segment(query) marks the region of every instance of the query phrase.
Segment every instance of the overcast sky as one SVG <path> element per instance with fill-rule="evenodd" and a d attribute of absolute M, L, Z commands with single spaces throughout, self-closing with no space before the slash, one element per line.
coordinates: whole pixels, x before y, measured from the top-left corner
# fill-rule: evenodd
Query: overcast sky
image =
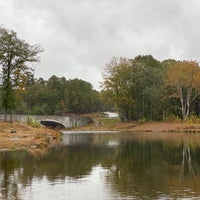
<path fill-rule="evenodd" d="M 41 77 L 46 80 L 54 75 L 68 79 L 78 78 L 89 82 L 93 85 L 94 89 L 99 89 L 99 83 L 102 79 L 103 66 L 110 61 L 113 56 L 118 57 L 122 57 L 133 58 L 138 55 L 151 55 L 160 61 L 168 58 L 200 61 L 200 0 L 0 0 L 0 25 L 7 29 L 11 29 L 17 32 L 19 38 L 23 39 L 30 44 L 40 44 L 45 50 L 41 55 L 41 62 L 35 66 L 35 75 L 37 78 Z"/>

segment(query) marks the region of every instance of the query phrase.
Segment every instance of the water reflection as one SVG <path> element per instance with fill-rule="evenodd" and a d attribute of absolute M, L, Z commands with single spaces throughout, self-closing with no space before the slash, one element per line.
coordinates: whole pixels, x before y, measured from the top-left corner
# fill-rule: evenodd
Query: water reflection
<path fill-rule="evenodd" d="M 46 195 L 50 199 L 66 199 L 66 195 L 70 199 L 106 199 L 168 199 L 200 197 L 200 140 L 198 135 L 178 135 L 174 134 L 165 136 L 157 134 L 108 134 L 83 134 L 68 134 L 64 135 L 62 144 L 52 147 L 47 154 L 35 157 L 24 151 L 12 152 L 0 152 L 0 183 L 1 187 L 0 194 L 0 199 L 41 199 Z"/>

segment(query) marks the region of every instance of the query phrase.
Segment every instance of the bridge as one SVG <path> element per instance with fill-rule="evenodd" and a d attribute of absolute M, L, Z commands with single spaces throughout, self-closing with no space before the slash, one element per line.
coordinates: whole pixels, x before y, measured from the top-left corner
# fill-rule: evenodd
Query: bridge
<path fill-rule="evenodd" d="M 23 122 L 27 123 L 30 119 L 34 122 L 49 121 L 54 121 L 60 123 L 62 128 L 70 128 L 74 127 L 83 126 L 88 124 L 91 123 L 92 119 L 90 117 L 84 116 L 78 116 L 74 115 L 70 116 L 62 116 L 44 115 L 25 115 L 13 114 L 12 116 L 12 120 L 15 121 Z M 3 120 L 4 118 L 4 114 L 0 114 L 0 119 Z M 10 119 L 10 115 L 8 113 L 7 115 L 7 119 Z"/>

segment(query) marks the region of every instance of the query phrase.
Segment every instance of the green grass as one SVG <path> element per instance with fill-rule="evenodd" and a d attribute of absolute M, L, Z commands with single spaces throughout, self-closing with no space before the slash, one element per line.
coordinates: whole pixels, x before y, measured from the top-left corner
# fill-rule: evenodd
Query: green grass
<path fill-rule="evenodd" d="M 108 126 L 113 126 L 121 121 L 120 120 L 119 118 L 100 118 L 98 119 L 101 123 L 102 122 L 103 125 Z"/>

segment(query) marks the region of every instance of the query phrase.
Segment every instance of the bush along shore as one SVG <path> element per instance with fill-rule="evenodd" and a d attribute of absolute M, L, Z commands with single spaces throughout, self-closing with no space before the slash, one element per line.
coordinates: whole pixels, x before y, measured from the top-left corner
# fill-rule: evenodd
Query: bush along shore
<path fill-rule="evenodd" d="M 43 127 L 30 125 L 25 123 L 16 122 L 10 123 L 4 122 L 0 122 L 0 151 L 4 151 L 23 150 L 27 150 L 31 152 L 32 153 L 41 153 L 47 151 L 49 147 L 50 147 L 59 143 L 62 135 L 59 131 Z"/>

